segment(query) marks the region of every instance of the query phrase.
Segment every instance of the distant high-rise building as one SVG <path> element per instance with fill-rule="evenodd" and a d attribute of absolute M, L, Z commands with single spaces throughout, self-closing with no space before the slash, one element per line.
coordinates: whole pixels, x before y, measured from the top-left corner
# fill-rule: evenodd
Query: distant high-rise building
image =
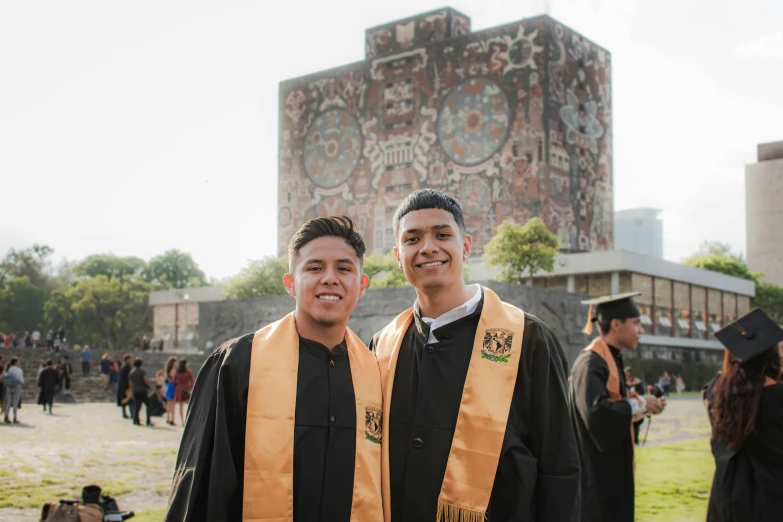
<path fill-rule="evenodd" d="M 747 260 L 750 271 L 762 271 L 769 282 L 783 287 L 783 141 L 758 145 L 758 163 L 745 165 L 746 225 Z"/>
<path fill-rule="evenodd" d="M 473 33 L 467 16 L 447 8 L 366 30 L 366 59 L 349 65 L 282 82 L 279 93 L 279 250 L 282 255 L 292 234 L 305 220 L 317 216 L 345 214 L 355 217 L 370 252 L 389 250 L 394 244 L 391 219 L 398 204 L 415 189 L 433 187 L 457 197 L 464 206 L 466 226 L 474 239 L 474 250 L 478 255 L 503 220 L 522 223 L 537 215 L 560 237 L 564 251 L 610 250 L 613 244 L 611 55 L 607 51 L 549 16 L 540 16 Z"/>
<path fill-rule="evenodd" d="M 614 212 L 614 241 L 616 250 L 624 250 L 662 259 L 664 255 L 663 250 L 663 222 L 658 217 L 660 210 L 649 208 L 638 208 Z"/>

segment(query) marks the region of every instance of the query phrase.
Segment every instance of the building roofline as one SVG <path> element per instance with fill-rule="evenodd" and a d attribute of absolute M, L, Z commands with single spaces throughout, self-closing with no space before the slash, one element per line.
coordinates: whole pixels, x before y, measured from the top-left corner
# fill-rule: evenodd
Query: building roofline
<path fill-rule="evenodd" d="M 446 11 L 449 11 L 464 17 L 472 23 L 472 21 L 470 17 L 464 13 L 458 10 L 448 6 L 444 6 L 444 7 L 397 19 L 383 23 L 365 29 L 365 35 L 369 32 L 388 27 L 388 26 L 410 21 Z"/>
<path fill-rule="evenodd" d="M 690 348 L 709 350 L 725 350 L 719 341 L 711 339 L 702 339 L 662 336 L 658 335 L 651 335 L 645 334 L 640 336 L 640 344 L 645 345 L 671 347 Z"/>
<path fill-rule="evenodd" d="M 643 274 L 696 285 L 752 297 L 755 296 L 755 285 L 752 281 L 685 265 L 678 263 L 622 250 L 614 250 L 584 253 L 564 254 L 558 255 L 555 260 L 555 266 L 550 275 L 560 276 L 625 271 Z"/>

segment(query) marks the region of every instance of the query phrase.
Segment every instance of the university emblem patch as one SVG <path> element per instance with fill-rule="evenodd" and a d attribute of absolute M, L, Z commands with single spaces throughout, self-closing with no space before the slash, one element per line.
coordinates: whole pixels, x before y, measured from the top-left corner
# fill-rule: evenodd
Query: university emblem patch
<path fill-rule="evenodd" d="M 508 362 L 511 351 L 514 332 L 504 329 L 487 329 L 484 336 L 482 352 L 482 358 L 490 360 L 494 362 Z"/>
<path fill-rule="evenodd" d="M 382 410 L 375 407 L 369 406 L 366 407 L 365 424 L 366 429 L 365 431 L 366 439 L 376 444 L 381 444 L 382 428 Z"/>

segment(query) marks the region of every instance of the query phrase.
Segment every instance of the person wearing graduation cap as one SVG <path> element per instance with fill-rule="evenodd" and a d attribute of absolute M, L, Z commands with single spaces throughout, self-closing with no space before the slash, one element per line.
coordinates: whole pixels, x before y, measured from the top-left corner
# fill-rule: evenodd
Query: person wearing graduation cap
<path fill-rule="evenodd" d="M 780 381 L 783 367 L 783 330 L 759 308 L 717 332 L 715 336 L 726 348 L 723 369 L 708 396 L 708 401 L 713 433 L 711 444 L 716 466 L 708 508 L 707 522 L 738 522 L 742 521 L 769 522 L 783 520 L 783 385 Z"/>
<path fill-rule="evenodd" d="M 289 244 L 289 273 L 282 279 L 287 292 L 296 299 L 296 311 L 261 329 L 228 342 L 210 356 L 199 373 L 190 400 L 189 411 L 177 459 L 166 522 L 317 522 L 382 521 L 383 515 L 381 500 L 381 418 L 382 396 L 379 368 L 375 357 L 347 326 L 348 318 L 369 282 L 361 267 L 365 246 L 353 222 L 345 216 L 311 219 L 298 230 Z"/>
<path fill-rule="evenodd" d="M 638 293 L 627 293 L 582 301 L 589 306 L 587 325 L 583 332 L 590 336 L 593 331 L 593 322 L 597 323 L 600 336 L 583 350 L 573 365 L 570 381 L 570 410 L 581 453 L 582 473 L 582 522 L 629 522 L 634 520 L 634 458 L 633 421 L 642 418 L 646 413 L 659 414 L 665 409 L 666 399 L 628 393 L 623 375 L 623 364 L 620 352 L 624 349 L 636 349 L 643 330 L 640 323 L 640 313 L 633 299 Z"/>

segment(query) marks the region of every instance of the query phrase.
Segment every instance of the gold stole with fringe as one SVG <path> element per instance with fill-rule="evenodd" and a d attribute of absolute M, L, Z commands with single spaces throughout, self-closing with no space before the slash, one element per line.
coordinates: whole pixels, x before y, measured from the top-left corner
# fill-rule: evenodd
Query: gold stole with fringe
<path fill-rule="evenodd" d="M 293 522 L 293 466 L 295 414 L 299 353 L 299 339 L 293 312 L 281 320 L 264 327 L 255 334 L 252 346 L 249 388 L 248 393 L 242 522 Z M 381 450 L 382 390 L 377 360 L 361 341 L 350 329 L 346 329 L 346 341 L 356 403 L 356 440 L 354 482 L 352 495 L 351 522 L 373 522 L 382 520 L 383 512 L 381 501 Z"/>
<path fill-rule="evenodd" d="M 441 490 L 439 495 L 436 522 L 479 522 L 484 520 L 489 502 L 504 437 L 519 365 L 525 317 L 523 311 L 503 301 L 491 290 L 484 288 L 484 304 L 474 340 L 473 348 L 464 386 L 454 434 Z M 390 485 L 389 420 L 392 391 L 398 355 L 404 337 L 413 320 L 413 310 L 409 309 L 401 314 L 379 334 L 376 350 L 383 384 L 383 508 L 386 522 L 391 521 Z"/>
<path fill-rule="evenodd" d="M 620 394 L 620 385 L 619 374 L 616 362 L 607 343 L 598 336 L 589 346 L 582 350 L 582 353 L 589 351 L 595 353 L 601 357 L 607 365 L 609 372 L 609 376 L 606 383 L 606 386 L 609 402 L 614 402 L 633 397 L 640 401 L 638 393 L 632 393 L 625 397 Z M 630 429 L 632 444 L 634 449 L 633 468 L 635 473 L 635 437 L 632 420 L 630 424 Z"/>

